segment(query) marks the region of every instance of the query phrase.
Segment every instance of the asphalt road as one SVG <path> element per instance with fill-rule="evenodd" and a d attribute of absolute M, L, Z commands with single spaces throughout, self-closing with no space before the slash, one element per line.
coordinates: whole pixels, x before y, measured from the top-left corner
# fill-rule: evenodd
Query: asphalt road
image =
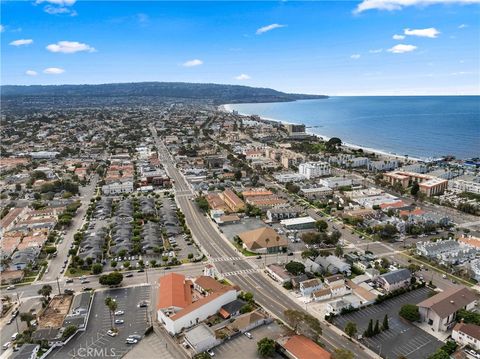
<path fill-rule="evenodd" d="M 252 292 L 257 302 L 278 318 L 285 319 L 284 311 L 288 309 L 304 310 L 301 306 L 295 302 L 273 283 L 258 272 L 258 268 L 254 268 L 249 261 L 233 261 L 228 259 L 241 255 L 225 241 L 213 226 L 211 222 L 197 207 L 192 200 L 194 196 L 193 192 L 175 166 L 164 144 L 158 139 L 156 131 L 153 127 L 152 130 L 159 154 L 159 159 L 166 169 L 168 174 L 174 181 L 174 186 L 176 194 L 176 199 L 197 242 L 202 246 L 204 251 L 215 264 L 218 271 L 227 276 L 229 280 L 238 285 L 244 290 Z M 328 349 L 342 348 L 349 349 L 359 358 L 370 358 L 372 355 L 365 353 L 365 347 L 347 340 L 335 330 L 325 323 L 323 327 L 322 341 L 326 344 Z"/>
<path fill-rule="evenodd" d="M 84 216 L 88 207 L 91 198 L 93 197 L 98 179 L 98 175 L 94 174 L 90 180 L 90 184 L 85 187 L 80 187 L 80 197 L 81 205 L 77 211 L 76 215 L 72 218 L 72 222 L 67 230 L 62 242 L 57 245 L 57 256 L 50 261 L 48 268 L 48 272 L 44 274 L 42 281 L 52 281 L 61 276 L 62 267 L 64 264 L 64 260 L 68 258 L 68 252 L 73 242 L 73 237 L 77 230 L 82 227 L 84 220 Z"/>

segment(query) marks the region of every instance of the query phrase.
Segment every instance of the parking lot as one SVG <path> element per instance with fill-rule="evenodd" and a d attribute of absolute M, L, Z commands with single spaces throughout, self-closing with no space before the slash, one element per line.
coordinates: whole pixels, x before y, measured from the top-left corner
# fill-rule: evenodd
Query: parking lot
<path fill-rule="evenodd" d="M 397 358 L 403 356 L 412 359 L 423 359 L 427 357 L 444 344 L 431 335 L 400 317 L 398 313 L 403 304 L 416 304 L 427 298 L 430 291 L 427 287 L 418 289 L 395 298 L 390 299 L 381 304 L 368 307 L 355 312 L 340 316 L 335 319 L 335 325 L 343 330 L 348 322 L 353 322 L 357 324 L 358 334 L 362 334 L 366 329 L 371 318 L 375 322 L 377 319 L 381 325 L 385 314 L 387 314 L 389 319 L 389 329 L 371 338 L 363 338 L 362 341 L 365 345 L 385 358 Z"/>
<path fill-rule="evenodd" d="M 123 288 L 119 288 L 96 292 L 88 321 L 87 330 L 76 335 L 67 345 L 52 353 L 52 357 L 57 358 L 80 358 L 84 357 L 107 358 L 119 358 L 123 356 L 131 349 L 133 344 L 130 345 L 125 343 L 126 338 L 130 335 L 134 334 L 143 335 L 151 319 L 146 317 L 147 308 L 138 308 L 138 303 L 145 300 L 150 301 L 150 286 L 138 286 L 140 287 Z M 126 313 L 115 318 L 124 320 L 124 324 L 115 324 L 118 331 L 118 335 L 114 337 L 107 335 L 107 331 L 111 328 L 111 322 L 109 310 L 105 304 L 105 299 L 108 297 L 115 299 L 118 305 L 117 310 L 122 310 Z"/>
<path fill-rule="evenodd" d="M 213 349 L 216 358 L 220 359 L 241 358 L 260 358 L 257 352 L 257 342 L 264 337 L 268 337 L 272 339 L 277 339 L 283 335 L 283 330 L 279 325 L 274 322 L 258 327 L 250 332 L 254 338 L 250 339 L 243 335 L 238 335 L 233 338 L 214 348 Z M 283 358 L 277 354 L 272 358 Z"/>

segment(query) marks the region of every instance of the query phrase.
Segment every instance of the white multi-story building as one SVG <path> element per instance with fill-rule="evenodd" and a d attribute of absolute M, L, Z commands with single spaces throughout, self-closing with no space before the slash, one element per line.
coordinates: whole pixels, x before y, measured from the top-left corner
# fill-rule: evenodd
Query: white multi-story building
<path fill-rule="evenodd" d="M 384 161 L 378 160 L 380 161 L 370 161 L 368 164 L 368 170 L 373 171 L 387 171 L 396 169 L 398 166 L 398 160 L 392 160 Z"/>
<path fill-rule="evenodd" d="M 339 187 L 343 187 L 350 186 L 354 185 L 354 181 L 352 178 L 344 177 L 330 177 L 328 178 L 320 179 L 320 184 L 326 187 L 333 189 L 335 189 Z"/>
<path fill-rule="evenodd" d="M 457 179 L 449 182 L 451 188 L 454 189 L 464 192 L 469 192 L 473 193 L 480 194 L 480 179 L 477 178 L 477 181 L 474 180 L 470 181 L 461 179 Z"/>
<path fill-rule="evenodd" d="M 462 322 L 455 325 L 452 332 L 452 338 L 455 342 L 461 346 L 470 346 L 476 350 L 480 350 L 480 326 L 473 324 L 467 324 Z"/>
<path fill-rule="evenodd" d="M 325 162 L 307 162 L 299 165 L 299 174 L 303 175 L 304 176 L 308 179 L 310 179 L 325 176 L 330 175 L 330 164 Z"/>
<path fill-rule="evenodd" d="M 126 181 L 124 182 L 114 182 L 110 184 L 102 186 L 102 190 L 103 194 L 108 195 L 113 195 L 125 193 L 129 193 L 133 192 L 133 182 L 131 181 Z"/>

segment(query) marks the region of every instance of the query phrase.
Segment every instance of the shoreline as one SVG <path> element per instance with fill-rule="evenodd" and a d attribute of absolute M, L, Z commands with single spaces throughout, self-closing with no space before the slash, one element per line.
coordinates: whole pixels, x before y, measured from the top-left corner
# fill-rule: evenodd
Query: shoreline
<path fill-rule="evenodd" d="M 363 149 L 364 153 L 369 152 L 382 156 L 390 158 L 398 159 L 406 161 L 423 162 L 429 162 L 425 159 L 423 159 L 416 157 L 411 157 L 408 155 L 399 155 L 378 149 L 367 147 L 365 146 L 348 143 L 342 141 L 342 146 L 351 149 L 356 149 L 354 150 Z M 299 123 L 291 122 L 265 117 L 259 116 L 262 120 L 274 122 L 284 124 L 301 124 Z M 228 113 L 232 113 L 233 110 L 230 106 L 230 104 L 222 104 L 216 108 L 220 111 Z M 314 133 L 310 130 L 307 130 L 306 133 L 313 136 L 317 137 L 327 142 L 331 137 L 316 133 Z M 242 116 L 250 116 L 255 115 L 246 113 L 236 112 Z"/>

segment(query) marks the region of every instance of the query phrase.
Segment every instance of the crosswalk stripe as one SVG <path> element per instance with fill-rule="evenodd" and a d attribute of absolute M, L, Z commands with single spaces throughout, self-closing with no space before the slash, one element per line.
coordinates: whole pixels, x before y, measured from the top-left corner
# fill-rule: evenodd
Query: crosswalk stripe
<path fill-rule="evenodd" d="M 246 274 L 255 273 L 259 270 L 255 269 L 251 268 L 253 269 L 248 269 L 235 271 L 222 273 L 222 276 L 226 277 L 236 275 Z"/>

